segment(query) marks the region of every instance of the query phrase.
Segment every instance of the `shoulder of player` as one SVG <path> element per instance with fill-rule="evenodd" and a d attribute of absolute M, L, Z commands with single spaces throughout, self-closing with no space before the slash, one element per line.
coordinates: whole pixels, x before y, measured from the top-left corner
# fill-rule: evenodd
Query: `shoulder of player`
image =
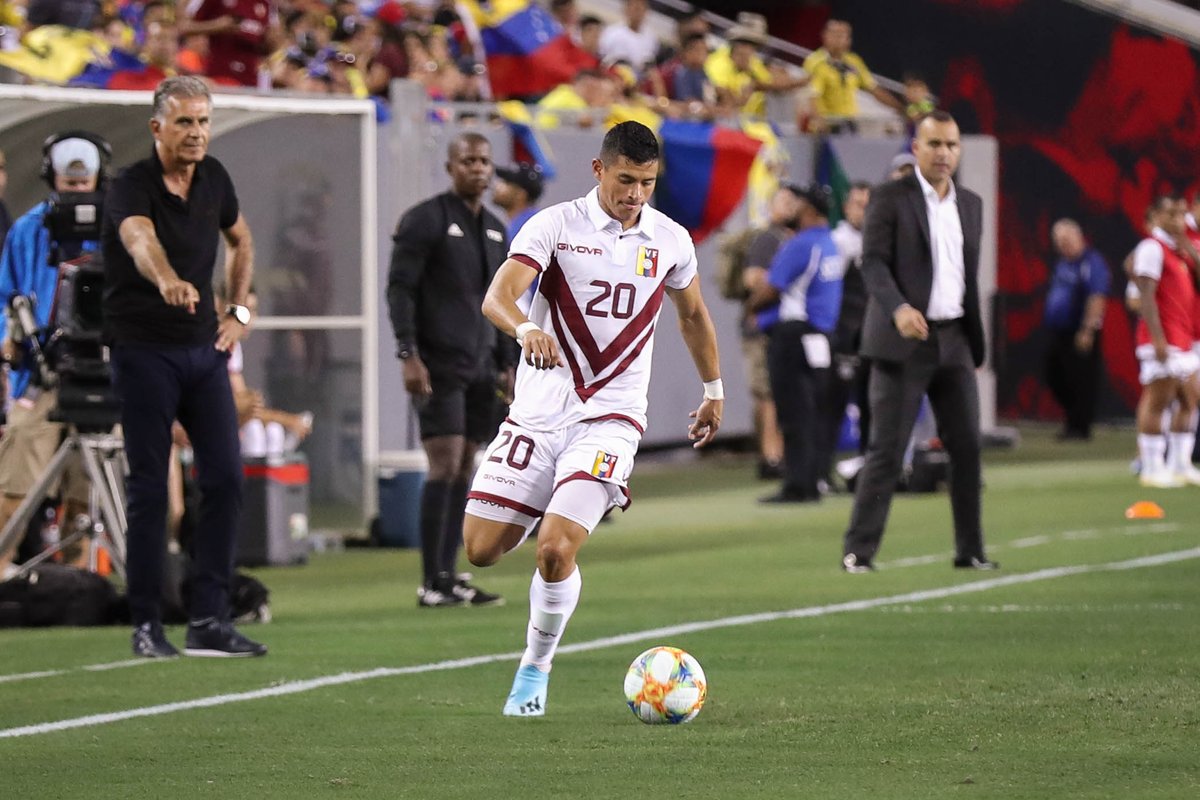
<path fill-rule="evenodd" d="M 655 231 L 654 235 L 657 240 L 665 234 L 679 247 L 684 250 L 694 247 L 694 243 L 688 230 L 683 226 L 658 209 L 654 209 L 654 221 Z"/>
<path fill-rule="evenodd" d="M 563 201 L 539 210 L 530 217 L 521 228 L 523 232 L 527 227 L 534 230 L 541 229 L 560 230 L 575 224 L 582 220 L 587 220 L 587 212 L 581 198 L 576 200 Z"/>

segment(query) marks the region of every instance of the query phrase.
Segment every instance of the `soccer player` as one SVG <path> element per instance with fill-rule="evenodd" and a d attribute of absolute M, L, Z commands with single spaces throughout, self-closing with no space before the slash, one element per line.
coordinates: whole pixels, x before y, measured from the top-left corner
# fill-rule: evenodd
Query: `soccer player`
<path fill-rule="evenodd" d="M 503 712 L 510 716 L 543 716 L 551 661 L 581 592 L 576 553 L 607 511 L 629 506 L 628 479 L 645 424 L 654 332 L 664 294 L 674 301 L 683 338 L 703 382 L 703 402 L 692 414 L 688 436 L 697 448 L 709 444 L 719 428 L 724 403 L 715 332 L 700 291 L 694 244 L 685 229 L 648 205 L 659 167 L 659 146 L 652 131 L 638 122 L 625 122 L 610 129 L 592 166 L 599 186 L 582 198 L 548 207 L 527 222 L 511 245 L 509 256 L 495 275 L 484 301 L 483 312 L 503 333 L 515 337 L 523 349 L 513 405 L 474 480 L 467 504 L 464 540 L 469 561 L 486 567 L 523 542 L 539 518 L 536 570 L 531 581 L 527 645 Z M 540 274 L 539 289 L 527 317 L 516 302 Z"/>
<path fill-rule="evenodd" d="M 1133 274 L 1141 299 L 1141 319 L 1138 324 L 1136 354 L 1140 362 L 1140 381 L 1144 388 L 1137 412 L 1138 443 L 1141 461 L 1141 482 L 1143 486 L 1163 488 L 1178 487 L 1190 482 L 1200 483 L 1200 474 L 1190 464 L 1191 449 L 1187 440 L 1191 417 L 1195 409 L 1194 398 L 1185 389 L 1186 383 L 1197 370 L 1198 359 L 1192 351 L 1194 287 L 1190 263 L 1181 252 L 1180 240 L 1186 237 L 1185 204 L 1181 198 L 1162 196 L 1154 201 L 1158 226 L 1135 249 L 1133 259 Z M 1173 401 L 1179 404 L 1171 426 L 1176 452 L 1187 457 L 1169 466 L 1166 462 L 1167 438 L 1163 430 L 1163 414 Z"/>

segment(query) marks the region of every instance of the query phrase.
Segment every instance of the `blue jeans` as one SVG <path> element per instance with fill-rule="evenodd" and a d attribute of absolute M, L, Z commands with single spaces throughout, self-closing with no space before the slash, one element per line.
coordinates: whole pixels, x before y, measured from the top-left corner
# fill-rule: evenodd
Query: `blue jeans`
<path fill-rule="evenodd" d="M 210 344 L 199 346 L 155 346 L 118 343 L 111 351 L 115 386 L 121 398 L 125 448 L 130 470 L 127 486 L 127 585 L 133 624 L 160 620 L 168 502 L 168 467 L 172 442 L 171 427 L 177 418 L 192 442 L 201 497 L 197 533 L 192 549 L 192 586 L 189 611 L 191 619 L 227 618 L 230 583 L 236 554 L 236 535 L 242 501 L 243 470 L 239 444 L 237 417 L 228 376 L 228 357 Z"/>

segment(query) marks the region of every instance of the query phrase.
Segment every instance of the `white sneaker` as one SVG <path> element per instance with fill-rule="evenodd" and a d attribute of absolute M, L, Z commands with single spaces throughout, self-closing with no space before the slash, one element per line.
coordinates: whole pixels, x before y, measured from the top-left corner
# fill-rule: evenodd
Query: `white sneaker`
<path fill-rule="evenodd" d="M 1140 485 L 1149 488 L 1180 488 L 1186 485 L 1186 481 L 1183 477 L 1164 470 L 1158 470 L 1151 472 L 1144 472 L 1139 478 Z"/>
<path fill-rule="evenodd" d="M 1187 485 L 1200 486 L 1200 470 L 1193 466 L 1189 465 L 1181 472 L 1175 473 L 1175 477 L 1182 481 Z"/>

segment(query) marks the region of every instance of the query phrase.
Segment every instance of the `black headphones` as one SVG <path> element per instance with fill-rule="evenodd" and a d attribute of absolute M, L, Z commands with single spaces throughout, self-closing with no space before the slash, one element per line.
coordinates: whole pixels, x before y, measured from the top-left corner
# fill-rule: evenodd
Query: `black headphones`
<path fill-rule="evenodd" d="M 43 157 L 39 176 L 54 190 L 55 186 L 55 175 L 51 155 L 51 150 L 56 144 L 69 139 L 80 139 L 90 142 L 97 148 L 100 158 L 100 166 L 98 174 L 97 191 L 104 191 L 110 178 L 109 169 L 112 159 L 112 149 L 110 144 L 104 139 L 96 134 L 87 131 L 77 130 L 72 130 L 51 135 L 44 141 L 42 149 Z"/>

